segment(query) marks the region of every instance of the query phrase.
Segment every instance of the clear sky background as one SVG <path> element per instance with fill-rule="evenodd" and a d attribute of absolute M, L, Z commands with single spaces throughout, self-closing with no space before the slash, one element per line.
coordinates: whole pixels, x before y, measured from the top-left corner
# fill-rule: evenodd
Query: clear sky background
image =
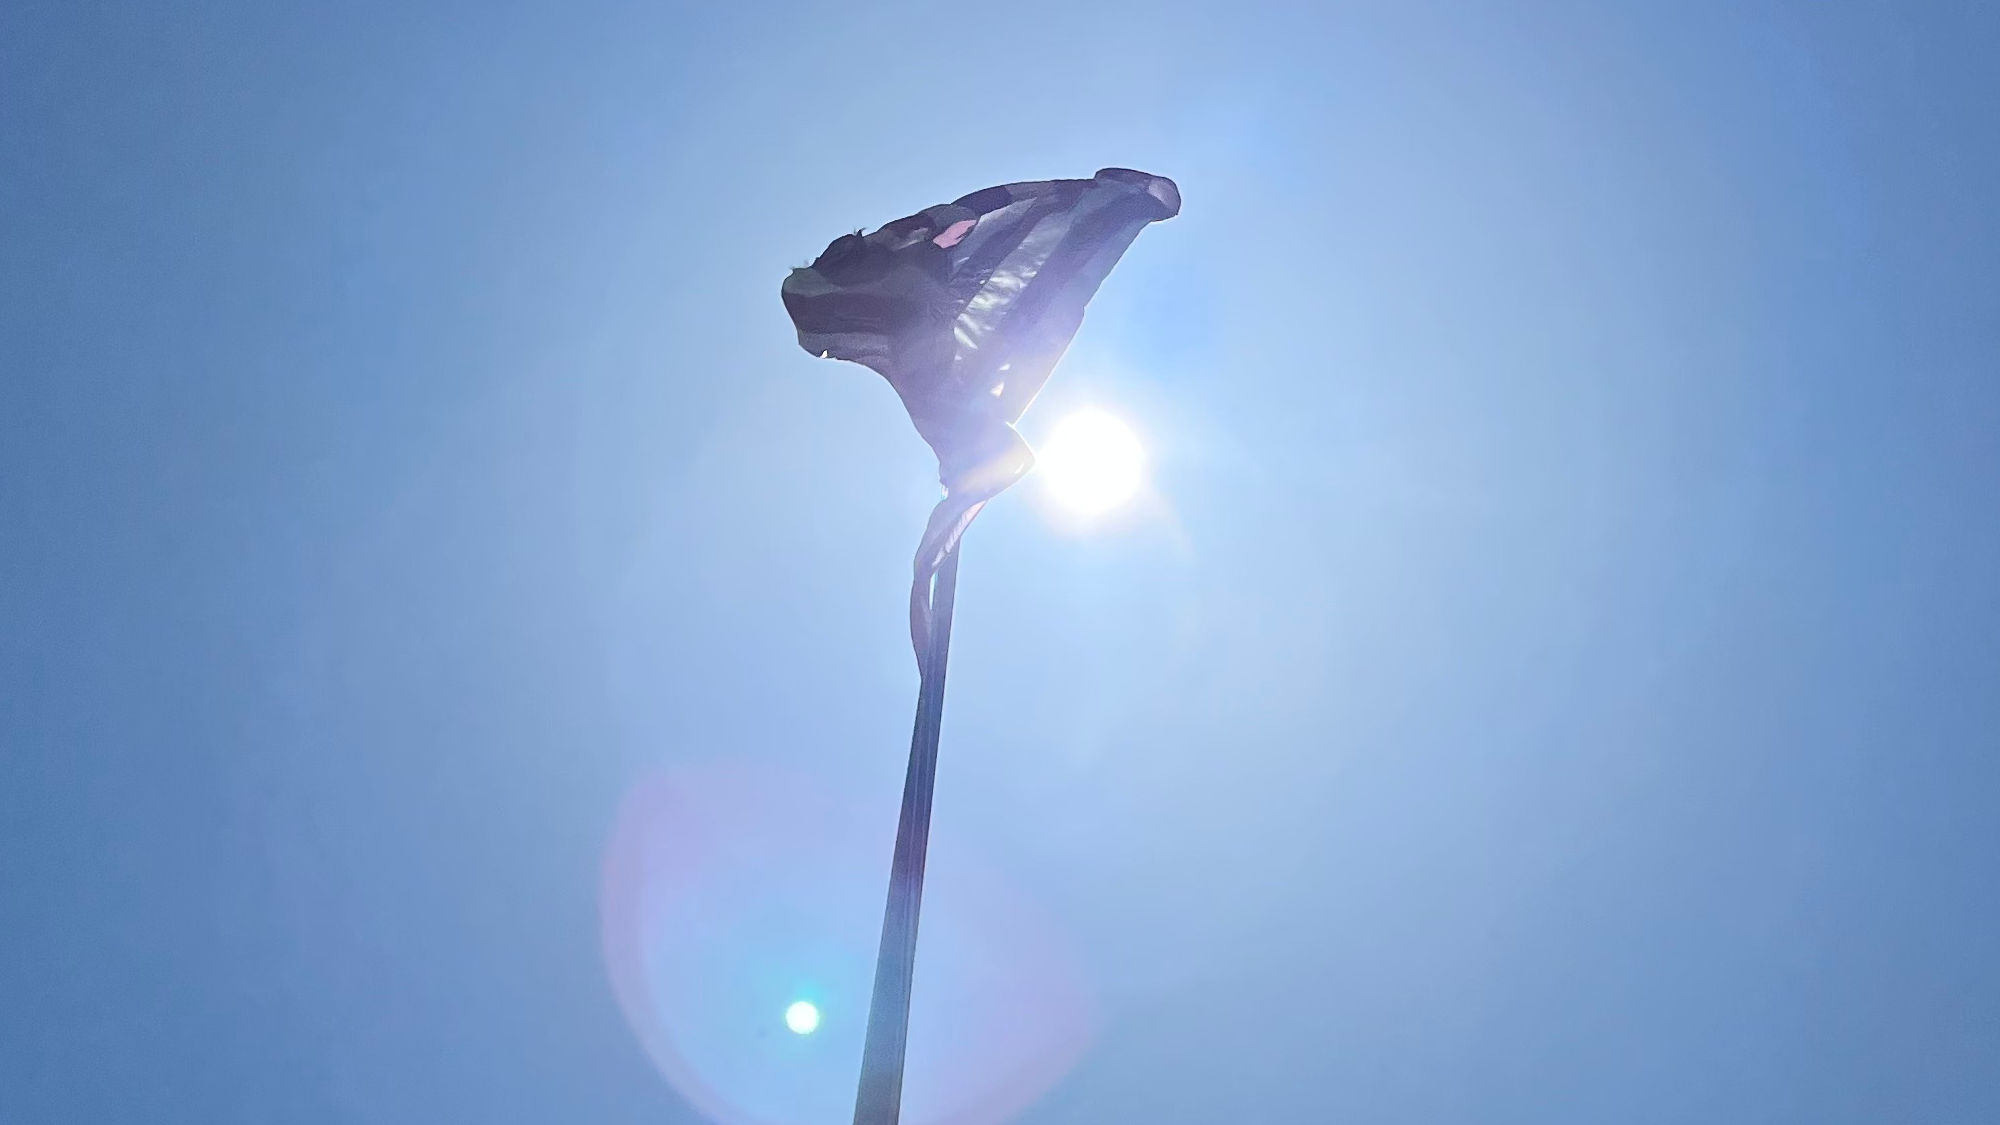
<path fill-rule="evenodd" d="M 879 378 L 797 350 L 777 285 L 832 238 L 992 183 L 1132 166 L 1176 178 L 1186 211 L 1140 236 L 1024 429 L 1031 440 L 1085 402 L 1128 417 L 1154 455 L 1149 502 L 1085 534 L 1050 518 L 1034 479 L 990 507 L 966 542 L 938 821 L 1056 921 L 1096 999 L 1093 1036 L 1024 1123 L 2000 1121 L 2000 55 L 2000 10 L 1980 2 L 1103 4 L 10 4 L 0 30 L 0 1122 L 695 1122 L 621 1015 L 601 951 L 599 877 L 621 802 L 648 775 L 715 762 L 835 779 L 885 872 L 915 686 L 902 600 L 935 466 Z"/>

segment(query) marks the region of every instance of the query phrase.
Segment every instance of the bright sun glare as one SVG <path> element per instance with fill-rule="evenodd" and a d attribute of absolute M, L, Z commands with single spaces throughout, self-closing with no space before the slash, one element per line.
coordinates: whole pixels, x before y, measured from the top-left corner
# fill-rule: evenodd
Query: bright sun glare
<path fill-rule="evenodd" d="M 1095 408 L 1083 410 L 1062 419 L 1036 454 L 1036 465 L 1048 488 L 1060 503 L 1079 514 L 1093 515 L 1109 511 L 1130 499 L 1139 490 L 1145 467 L 1145 455 L 1136 435 L 1121 419 Z"/>
<path fill-rule="evenodd" d="M 784 1016 L 787 1027 L 797 1035 L 808 1035 L 815 1031 L 820 1024 L 820 1013 L 816 1006 L 810 1002 L 801 1000 L 793 1003 L 787 1009 Z"/>

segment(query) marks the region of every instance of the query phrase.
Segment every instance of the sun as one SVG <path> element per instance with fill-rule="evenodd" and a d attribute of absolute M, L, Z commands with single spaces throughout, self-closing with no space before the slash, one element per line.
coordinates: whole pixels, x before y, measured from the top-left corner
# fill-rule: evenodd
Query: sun
<path fill-rule="evenodd" d="M 808 1001 L 800 1000 L 790 1005 L 783 1014 L 787 1028 L 799 1036 L 810 1035 L 819 1027 L 821 1015 L 816 1005 Z"/>
<path fill-rule="evenodd" d="M 1079 515 L 1098 515 L 1128 502 L 1139 490 L 1147 464 L 1144 450 L 1132 429 L 1113 414 L 1091 407 L 1061 419 L 1036 454 L 1036 466 L 1051 494 L 1063 505 Z"/>

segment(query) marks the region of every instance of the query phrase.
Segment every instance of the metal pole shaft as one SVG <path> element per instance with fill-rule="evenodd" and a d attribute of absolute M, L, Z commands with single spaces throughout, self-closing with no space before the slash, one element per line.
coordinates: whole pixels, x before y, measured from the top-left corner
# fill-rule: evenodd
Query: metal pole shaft
<path fill-rule="evenodd" d="M 955 546 L 945 557 L 933 580 L 930 640 L 922 662 L 919 698 L 896 840 L 857 1095 L 854 1125 L 898 1125 L 919 917 L 930 824 L 959 553 Z"/>

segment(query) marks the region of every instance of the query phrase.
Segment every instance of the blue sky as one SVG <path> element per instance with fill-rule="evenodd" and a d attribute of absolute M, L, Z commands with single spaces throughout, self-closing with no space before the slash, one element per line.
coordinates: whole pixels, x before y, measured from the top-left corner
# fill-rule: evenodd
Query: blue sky
<path fill-rule="evenodd" d="M 1140 236 L 1023 430 L 1035 441 L 1068 409 L 1094 403 L 1131 419 L 1153 454 L 1150 502 L 1086 535 L 1050 519 L 1033 478 L 990 508 L 967 540 L 937 814 L 956 860 L 932 868 L 936 910 L 987 879 L 1048 920 L 1097 1015 L 1025 1122 L 1966 1122 L 2000 1120 L 2000 816 L 2000 422 L 1999 15 L 1975 3 L 683 5 L 8 5 L 0 29 L 0 1121 L 696 1122 L 635 1033 L 606 972 L 600 882 L 622 807 L 645 779 L 770 769 L 818 788 L 856 835 L 835 842 L 885 869 L 916 682 L 902 615 L 909 553 L 935 491 L 929 457 L 880 379 L 797 350 L 776 287 L 830 238 L 993 183 L 1135 166 L 1178 180 L 1185 213 Z M 783 909 L 786 885 L 749 883 L 736 905 Z M 881 890 L 866 880 L 827 910 L 875 912 Z"/>

